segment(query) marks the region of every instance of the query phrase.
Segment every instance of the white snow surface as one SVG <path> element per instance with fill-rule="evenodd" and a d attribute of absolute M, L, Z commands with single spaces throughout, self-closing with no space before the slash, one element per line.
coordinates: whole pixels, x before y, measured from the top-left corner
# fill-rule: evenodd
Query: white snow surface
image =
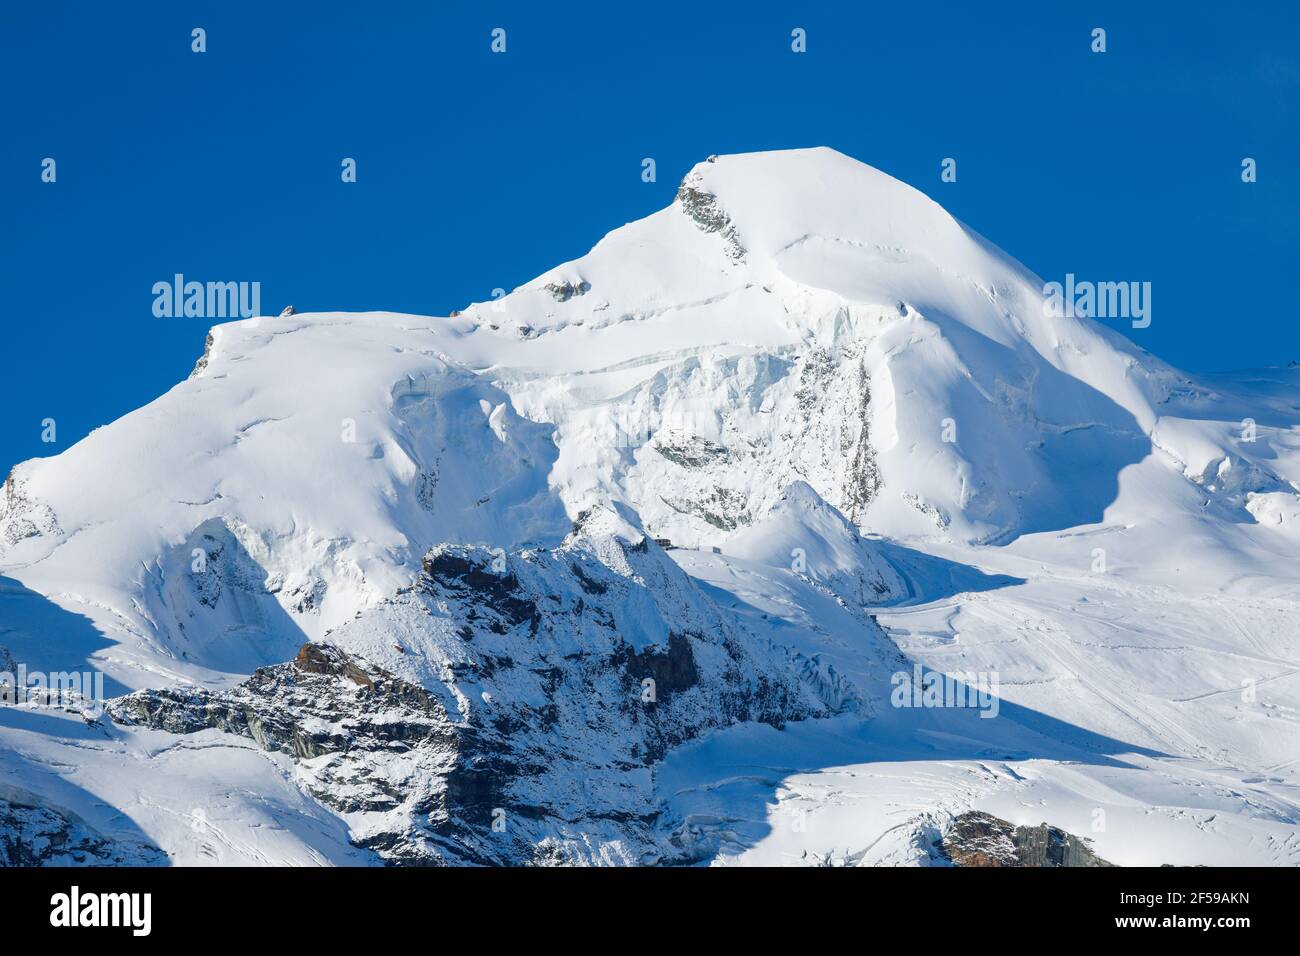
<path fill-rule="evenodd" d="M 977 807 L 1021 824 L 1051 823 L 1093 840 L 1098 854 L 1117 863 L 1300 864 L 1300 369 L 1196 377 L 1172 368 L 1097 321 L 1049 316 L 1038 278 L 912 188 L 831 149 L 721 156 L 695 166 L 671 207 L 612 231 L 585 256 L 452 317 L 322 312 L 218 325 L 193 377 L 56 456 L 18 464 L 0 494 L 0 646 L 34 670 L 102 669 L 112 692 L 180 684 L 226 687 L 336 630 L 416 580 L 422 555 L 442 542 L 515 550 L 559 545 L 580 513 L 611 501 L 630 509 L 717 605 L 755 636 L 831 665 L 869 700 L 889 699 L 873 615 L 911 664 L 946 673 L 996 673 L 1001 709 L 995 720 L 964 711 L 881 708 L 785 726 L 738 725 L 677 749 L 655 775 L 666 819 L 716 863 L 923 863 L 927 838 L 954 812 Z M 347 826 L 295 787 L 285 758 L 211 730 L 187 739 L 136 728 L 94 729 L 54 711 L 0 707 L 0 783 L 37 794 L 107 834 L 156 843 L 178 863 L 375 863 L 347 841 Z M 426 682 L 442 661 L 410 661 L 405 677 Z"/>

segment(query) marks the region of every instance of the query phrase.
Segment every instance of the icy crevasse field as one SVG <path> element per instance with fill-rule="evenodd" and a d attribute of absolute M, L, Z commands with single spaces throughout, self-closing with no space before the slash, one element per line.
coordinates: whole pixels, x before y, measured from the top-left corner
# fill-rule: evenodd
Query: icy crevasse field
<path fill-rule="evenodd" d="M 1300 569 L 1300 369 L 1191 377 L 1092 320 L 1049 316 L 1039 280 L 913 189 L 829 149 L 717 157 L 694 168 L 670 208 L 611 232 L 591 251 L 505 296 L 443 319 L 381 313 L 300 315 L 218 325 L 192 378 L 57 456 L 17 465 L 0 498 L 0 647 L 33 670 L 102 669 L 111 695 L 170 686 L 222 693 L 312 641 L 332 643 L 430 692 L 459 728 L 515 727 L 500 743 L 513 769 L 554 747 L 551 799 L 507 774 L 492 798 L 508 810 L 526 791 L 538 815 L 522 841 L 560 862 L 931 863 L 933 838 L 956 811 L 979 808 L 1018 824 L 1049 823 L 1090 839 L 1099 855 L 1118 864 L 1300 863 Z M 182 734 L 32 707 L 0 708 L 0 785 L 78 820 L 143 863 L 157 847 L 177 863 L 382 863 L 358 833 L 397 833 L 456 857 L 457 826 L 476 827 L 477 804 L 423 834 L 422 806 L 372 807 L 361 820 L 311 788 L 320 767 L 215 727 Z M 732 668 L 710 671 L 708 641 L 693 643 L 674 722 L 699 728 L 646 739 L 635 693 L 586 722 L 565 722 L 663 649 L 680 614 L 746 645 Z M 443 543 L 499 550 L 523 601 L 602 618 L 569 640 L 549 610 L 540 631 L 528 613 L 476 624 L 474 591 L 461 606 L 422 576 L 421 559 Z M 891 675 L 918 667 L 939 673 L 997 675 L 998 713 L 891 707 Z M 789 685 L 779 703 L 708 704 L 689 677 L 725 673 L 731 691 Z M 528 567 L 582 554 L 605 567 L 529 591 Z M 502 675 L 503 661 L 548 676 L 549 699 L 500 700 L 533 684 Z M 621 515 L 585 538 L 574 525 L 591 513 Z M 388 756 L 357 772 L 405 781 Z M 636 585 L 619 605 L 606 589 L 620 577 Z M 603 806 L 599 827 L 582 819 L 583 802 Z M 627 821 L 609 809 L 627 790 Z M 399 595 L 427 591 L 415 611 Z"/>

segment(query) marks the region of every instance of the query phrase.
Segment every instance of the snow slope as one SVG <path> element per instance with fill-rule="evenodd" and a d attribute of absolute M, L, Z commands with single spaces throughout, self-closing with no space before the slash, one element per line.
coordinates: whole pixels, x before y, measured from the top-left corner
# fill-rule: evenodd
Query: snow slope
<path fill-rule="evenodd" d="M 913 189 L 835 151 L 816 149 L 714 157 L 689 172 L 671 207 L 611 232 L 590 251 L 497 300 L 440 319 L 382 313 L 299 315 L 218 325 L 191 379 L 55 457 L 18 464 L 0 492 L 0 645 L 33 669 L 102 668 L 111 693 L 179 685 L 223 693 L 260 667 L 291 660 L 304 640 L 335 642 L 450 700 L 479 698 L 486 689 L 452 672 L 456 646 L 419 625 L 418 654 L 392 651 L 393 599 L 418 584 L 430 549 L 463 545 L 513 561 L 561 547 L 581 514 L 613 513 L 684 550 L 668 551 L 694 581 L 686 606 L 707 606 L 765 660 L 750 676 L 786 668 L 808 699 L 853 716 L 723 731 L 668 755 L 655 796 L 672 847 L 708 859 L 922 861 L 924 832 L 971 805 L 1025 824 L 1047 821 L 1095 838 L 1102 856 L 1117 862 L 1295 862 L 1300 654 L 1295 560 L 1300 544 L 1300 375 L 1294 368 L 1194 379 L 1093 320 L 1050 315 L 1039 279 Z M 223 843 L 227 860 L 355 862 L 362 851 L 338 839 L 337 816 L 305 808 L 287 767 L 232 740 L 186 763 L 186 785 L 167 782 L 155 730 L 111 726 L 87 749 L 60 724 L 18 717 L 0 708 L 6 778 L 18 785 L 39 765 L 70 813 L 108 801 L 179 862 L 205 862 L 184 826 L 205 793 L 221 793 L 227 758 L 266 771 L 225 808 L 234 820 L 329 818 L 267 841 L 247 833 Z M 1004 703 L 997 719 L 888 708 L 890 674 L 918 663 L 935 671 L 997 673 Z M 617 603 L 606 609 L 634 650 L 668 649 L 669 633 L 633 638 L 646 609 Z M 777 824 L 793 786 L 819 826 L 785 832 Z M 739 764 L 769 767 L 755 781 L 721 774 L 732 746 Z M 665 577 L 643 584 L 661 600 Z M 578 858 L 627 859 L 598 849 Z M 1092 829 L 1100 807 L 1111 829 Z M 471 622 L 469 606 L 444 612 Z"/>

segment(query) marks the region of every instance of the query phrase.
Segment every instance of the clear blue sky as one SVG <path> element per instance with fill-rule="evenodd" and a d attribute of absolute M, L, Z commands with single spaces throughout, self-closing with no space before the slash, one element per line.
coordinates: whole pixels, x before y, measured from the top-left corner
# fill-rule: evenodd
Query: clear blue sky
<path fill-rule="evenodd" d="M 1295 3 L 1166 3 L 675 3 L 562 5 L 454 3 L 96 2 L 6 3 L 0 13 L 0 223 L 0 369 L 0 475 L 16 460 L 55 452 L 183 380 L 202 349 L 208 320 L 153 317 L 151 286 L 179 272 L 196 279 L 261 281 L 264 312 L 385 309 L 442 315 L 583 253 L 608 230 L 668 204 L 682 173 L 707 154 L 827 144 L 915 185 L 1042 276 L 1153 282 L 1153 325 L 1127 333 L 1156 354 L 1193 371 L 1280 364 L 1300 357 L 1294 296 L 1300 231 L 1300 14 Z M 1258 160 L 1259 183 L 1240 182 L 1242 157 Z M 1108 53 L 1090 53 L 1090 30 L 1107 28 Z M 342 157 L 358 159 L 358 183 L 340 182 Z M 59 443 L 41 444 L 41 419 L 57 419 Z M 940 183 L 940 160 L 958 159 L 958 182 Z M 507 54 L 490 53 L 490 30 L 507 29 Z M 790 52 L 790 30 L 807 29 L 808 53 Z M 208 53 L 191 53 L 190 30 L 207 29 Z M 57 159 L 58 183 L 40 182 L 41 159 Z M 658 183 L 641 182 L 641 159 L 657 159 Z"/>

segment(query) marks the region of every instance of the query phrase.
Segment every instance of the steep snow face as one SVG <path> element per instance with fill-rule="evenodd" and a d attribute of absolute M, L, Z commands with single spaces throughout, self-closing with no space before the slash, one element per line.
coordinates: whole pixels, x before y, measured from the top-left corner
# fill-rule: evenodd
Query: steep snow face
<path fill-rule="evenodd" d="M 504 298 L 440 320 L 386 314 L 294 316 L 218 325 L 191 380 L 57 456 L 15 467 L 0 494 L 0 570 L 91 622 L 119 646 L 110 667 L 128 687 L 143 682 L 131 670 L 197 674 L 196 665 L 236 674 L 278 659 L 412 581 L 426 548 L 443 541 L 511 547 L 558 542 L 578 512 L 613 499 L 633 507 L 651 534 L 690 547 L 718 546 L 768 513 L 792 483 L 803 482 L 861 529 L 897 536 L 991 542 L 1101 521 L 1120 493 L 1120 476 L 1135 463 L 1159 459 L 1162 508 L 1195 518 L 1209 500 L 1222 518 L 1292 534 L 1300 466 L 1284 435 L 1299 419 L 1280 382 L 1261 412 L 1253 392 L 1191 381 L 1088 319 L 1048 317 L 1038 281 L 914 189 L 829 149 L 718 157 L 694 167 L 671 207 L 610 233 L 587 256 L 558 267 Z M 92 640 L 68 649 L 73 662 L 101 645 Z M 22 631 L 10 637 L 16 651 L 39 638 Z M 1243 421 L 1254 415 L 1259 427 L 1243 442 Z"/>
<path fill-rule="evenodd" d="M 30 461 L 13 470 L 0 495 L 0 562 L 30 589 L 55 597 L 141 652 L 142 667 L 157 652 L 235 673 L 274 660 L 413 580 L 423 551 L 441 541 L 514 546 L 557 542 L 577 512 L 612 499 L 630 504 L 652 534 L 686 546 L 716 545 L 765 515 L 792 483 L 802 481 L 863 530 L 991 543 L 1101 520 L 1118 495 L 1120 474 L 1154 454 L 1176 469 L 1182 494 L 1211 500 L 1230 520 L 1290 529 L 1300 468 L 1281 437 L 1298 417 L 1282 395 L 1260 412 L 1251 397 L 1196 384 L 1088 319 L 1047 316 L 1040 282 L 915 190 L 829 149 L 716 157 L 689 172 L 673 206 L 608 234 L 591 252 L 498 300 L 444 321 L 392 315 L 282 317 L 218 326 L 192 379 L 53 459 Z M 1255 414 L 1258 434 L 1241 441 L 1243 421 Z"/>
<path fill-rule="evenodd" d="M 1140 806 L 1165 808 L 1158 844 L 1118 831 L 1098 838 L 1100 855 L 1116 862 L 1234 862 L 1248 843 L 1256 862 L 1294 862 L 1295 795 L 1296 554 L 1300 530 L 1300 369 L 1189 379 L 1091 320 L 1048 316 L 1039 281 L 910 187 L 827 149 L 719 157 L 691 170 L 671 207 L 610 233 L 589 252 L 503 297 L 443 320 L 383 313 L 292 315 L 217 326 L 191 379 L 57 456 L 17 465 L 0 490 L 0 652 L 45 671 L 94 664 L 108 673 L 110 694 L 146 687 L 146 726 L 86 725 L 66 714 L 49 734 L 22 708 L 0 708 L 0 770 L 33 778 L 50 813 L 12 815 L 11 828 L 54 827 L 91 855 L 159 846 L 180 862 L 550 859 L 624 861 L 718 854 L 787 859 L 795 831 L 765 821 L 819 799 L 829 853 L 847 831 L 870 847 L 890 827 L 879 860 L 917 860 L 918 836 L 972 803 L 1015 824 L 1085 831 L 1100 791 L 1112 816 L 1142 828 Z M 384 703 L 331 692 L 330 715 L 303 705 L 289 661 L 305 640 L 331 645 L 421 692 L 412 763 L 381 746 Z M 552 769 L 503 777 L 502 802 L 552 808 L 510 831 L 522 841 L 502 847 L 472 801 L 456 845 L 436 788 L 476 755 L 476 733 L 497 734 L 503 767 Z M 879 711 L 890 673 L 913 666 L 1003 674 L 1004 719 Z M 356 718 L 377 741 L 373 753 L 298 755 L 211 713 L 244 704 L 307 740 Z M 664 674 L 673 692 L 653 722 L 629 708 L 627 679 Z M 768 723 L 724 731 L 657 783 L 691 732 L 747 720 Z M 189 750 L 151 722 L 162 711 L 205 718 L 176 725 L 199 741 Z M 1012 812 L 1029 800 L 1058 800 L 1069 821 Z M 809 777 L 778 793 L 794 746 Z M 837 713 L 834 731 L 813 720 L 773 738 L 781 721 Z M 1214 815 L 1215 835 L 1185 822 L 1188 805 Z M 872 808 L 849 821 L 836 799 L 853 778 L 852 806 Z M 1128 776 L 1108 762 L 1142 747 Z M 1237 701 L 1244 680 L 1265 687 L 1257 700 Z M 57 768 L 87 768 L 75 786 Z M 767 768 L 738 780 L 734 765 Z"/>
<path fill-rule="evenodd" d="M 907 586 L 896 570 L 882 557 L 874 542 L 862 537 L 857 528 L 827 503 L 806 482 L 796 482 L 788 487 L 765 518 L 731 536 L 726 543 L 727 554 L 775 568 L 788 567 L 796 575 L 816 587 L 823 589 L 850 607 L 863 608 L 908 597 Z"/>
<path fill-rule="evenodd" d="M 11 474 L 0 510 L 4 565 L 31 588 L 63 601 L 126 644 L 125 656 L 147 668 L 160 656 L 184 674 L 188 662 L 237 674 L 291 655 L 305 636 L 319 635 L 413 580 L 424 552 L 438 542 L 490 543 L 502 547 L 558 542 L 570 529 L 562 504 L 549 492 L 546 476 L 556 457 L 551 427 L 521 419 L 500 389 L 437 356 L 427 327 L 293 318 L 230 324 L 216 328 L 202 369 L 156 401 L 91 435 L 57 458 L 27 461 Z M 37 635 L 17 635 L 14 653 L 54 650 Z"/>
<path fill-rule="evenodd" d="M 1148 444 L 1134 417 L 1151 418 L 1117 366 L 1141 368 L 1113 339 L 1084 321 L 1041 319 L 1038 292 L 1019 269 L 914 190 L 830 150 L 717 158 L 692 170 L 672 207 L 611 233 L 588 254 L 499 301 L 438 322 L 402 316 L 289 316 L 219 325 L 191 379 L 53 459 L 28 461 L 12 472 L 0 498 L 0 561 L 27 587 L 86 617 L 123 647 L 113 656 L 123 684 L 138 686 L 130 668 L 192 674 L 196 665 L 236 674 L 284 657 L 306 637 L 318 637 L 412 580 L 426 548 L 443 541 L 511 547 L 557 542 L 577 512 L 612 499 L 632 505 L 652 533 L 688 545 L 715 544 L 764 515 L 792 482 L 803 481 L 862 528 L 989 538 L 1100 515 L 1122 466 L 1144 454 Z M 1076 365 L 1119 397 L 1119 405 L 1070 372 Z"/>
<path fill-rule="evenodd" d="M 744 720 L 771 724 L 844 712 L 865 713 L 871 704 L 830 669 L 748 632 L 719 610 L 658 547 L 616 513 L 587 513 L 561 548 L 507 553 L 441 544 L 426 555 L 419 584 L 363 614 L 333 634 L 330 645 L 305 645 L 293 663 L 258 670 L 249 681 L 222 693 L 179 690 L 142 691 L 112 703 L 118 721 L 184 735 L 218 728 L 293 757 L 302 788 L 346 819 L 355 842 L 395 863 L 640 863 L 689 860 L 689 853 L 653 826 L 661 812 L 650 769 L 670 748 L 713 729 Z"/>
<path fill-rule="evenodd" d="M 1191 386 L 1184 377 L 1089 319 L 1050 316 L 1038 280 L 911 187 L 828 149 L 718 157 L 690 171 L 672 207 L 607 235 L 587 256 L 558 268 L 500 301 L 465 310 L 476 331 L 461 341 L 468 362 L 486 369 L 528 417 L 557 424 L 561 454 L 553 479 L 571 505 L 606 494 L 631 502 L 655 533 L 692 546 L 712 544 L 765 513 L 789 483 L 802 479 L 861 527 L 894 534 L 924 534 L 987 542 L 1099 520 L 1117 493 L 1117 474 L 1148 455 L 1159 404 Z"/>

